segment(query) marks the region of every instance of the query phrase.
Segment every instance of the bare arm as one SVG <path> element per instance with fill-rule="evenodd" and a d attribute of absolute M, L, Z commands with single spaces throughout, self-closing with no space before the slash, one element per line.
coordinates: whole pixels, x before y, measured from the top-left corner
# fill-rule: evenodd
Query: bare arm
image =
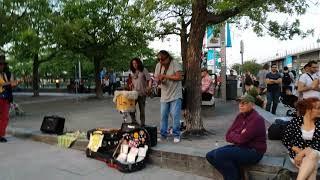
<path fill-rule="evenodd" d="M 300 81 L 298 83 L 298 92 L 303 92 L 307 91 L 312 90 L 312 87 L 307 87 L 306 84 Z"/>
<path fill-rule="evenodd" d="M 175 74 L 171 75 L 162 75 L 164 80 L 165 79 L 166 79 L 174 81 L 181 81 L 182 79 L 182 74 L 181 76 L 182 72 L 181 71 L 177 71 Z"/>
<path fill-rule="evenodd" d="M 266 84 L 274 84 L 276 82 L 274 80 L 267 78 L 266 80 Z"/>
<path fill-rule="evenodd" d="M 279 79 L 275 80 L 276 85 L 277 84 L 281 84 L 282 82 L 282 78 L 277 78 Z"/>
<path fill-rule="evenodd" d="M 312 84 L 312 89 L 316 91 L 320 91 L 319 83 L 320 79 L 315 79 Z"/>

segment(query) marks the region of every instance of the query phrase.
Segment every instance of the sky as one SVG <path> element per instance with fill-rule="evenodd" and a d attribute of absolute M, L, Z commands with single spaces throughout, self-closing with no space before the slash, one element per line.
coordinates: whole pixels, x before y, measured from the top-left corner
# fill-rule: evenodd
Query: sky
<path fill-rule="evenodd" d="M 299 17 L 302 30 L 314 29 L 314 35 L 310 35 L 303 39 L 300 37 L 295 37 L 291 40 L 282 41 L 270 36 L 266 35 L 262 37 L 258 37 L 250 28 L 245 30 L 240 30 L 232 24 L 230 26 L 231 30 L 232 44 L 232 48 L 227 48 L 227 65 L 230 66 L 235 63 L 241 63 L 240 46 L 240 41 L 243 40 L 244 44 L 244 61 L 249 60 L 256 59 L 260 63 L 264 62 L 269 59 L 277 56 L 296 51 L 300 51 L 316 47 L 320 47 L 320 43 L 317 43 L 317 39 L 320 39 L 320 5 L 311 5 L 307 10 L 306 14 Z M 163 40 L 156 40 L 150 43 L 150 47 L 154 48 L 155 50 L 159 50 L 163 49 L 172 52 L 177 56 L 181 55 L 180 54 L 180 38 L 175 35 L 171 35 L 162 41 Z M 269 16 L 270 18 L 280 20 L 286 20 L 291 21 L 295 19 L 286 15 L 282 15 L 271 13 Z M 320 0 L 314 0 L 313 2 L 319 2 Z"/>

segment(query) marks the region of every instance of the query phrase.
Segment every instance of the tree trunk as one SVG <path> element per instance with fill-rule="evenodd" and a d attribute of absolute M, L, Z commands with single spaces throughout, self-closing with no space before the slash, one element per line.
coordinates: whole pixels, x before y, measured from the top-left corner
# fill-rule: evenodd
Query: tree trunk
<path fill-rule="evenodd" d="M 101 64 L 101 59 L 97 57 L 94 57 L 94 64 L 95 76 L 95 80 L 96 90 L 95 88 L 96 96 L 97 98 L 101 98 L 103 97 L 103 93 L 101 85 L 100 74 L 101 65 L 100 62 Z"/>
<path fill-rule="evenodd" d="M 182 19 L 181 28 L 180 36 L 181 48 L 181 54 L 183 65 L 183 70 L 185 73 L 186 69 L 186 60 L 188 44 L 187 30 L 187 26 L 185 22 L 184 23 L 184 19 Z"/>
<path fill-rule="evenodd" d="M 39 59 L 39 55 L 37 54 L 35 54 L 33 58 L 33 75 L 32 79 L 33 85 L 33 95 L 34 97 L 38 97 L 39 95 L 39 84 L 40 80 L 39 73 L 39 64 L 40 66 Z"/>
<path fill-rule="evenodd" d="M 187 104 L 186 111 L 186 133 L 196 134 L 203 133 L 204 131 L 203 123 L 201 117 L 201 93 L 200 89 L 201 83 L 201 74 L 200 65 L 201 59 L 202 41 L 205 33 L 206 21 L 207 16 L 206 11 L 207 0 L 202 0 L 200 1 L 196 0 L 192 0 L 192 17 L 188 48 L 187 47 L 186 66 L 186 83 L 187 95 L 186 100 Z"/>

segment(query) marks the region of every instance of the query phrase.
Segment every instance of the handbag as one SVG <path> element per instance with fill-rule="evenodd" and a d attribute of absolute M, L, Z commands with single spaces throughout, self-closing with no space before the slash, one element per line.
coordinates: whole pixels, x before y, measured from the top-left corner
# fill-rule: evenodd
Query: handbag
<path fill-rule="evenodd" d="M 291 172 L 287 169 L 281 169 L 277 172 L 276 176 L 271 180 L 292 180 L 291 176 Z"/>

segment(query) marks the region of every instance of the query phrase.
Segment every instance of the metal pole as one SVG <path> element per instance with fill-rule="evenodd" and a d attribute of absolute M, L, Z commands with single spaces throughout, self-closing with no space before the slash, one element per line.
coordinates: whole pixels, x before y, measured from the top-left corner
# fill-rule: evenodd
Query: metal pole
<path fill-rule="evenodd" d="M 220 31 L 221 45 L 221 77 L 222 75 L 221 93 L 223 102 L 226 102 L 226 70 L 226 52 L 225 35 L 225 23 L 223 23 Z"/>
<path fill-rule="evenodd" d="M 244 44 L 242 39 L 240 42 L 240 47 L 241 61 L 241 68 L 240 73 L 241 71 L 240 75 L 241 75 L 242 92 L 244 95 L 245 91 L 244 78 L 245 78 L 243 70 L 243 60 L 244 48 Z"/>
<path fill-rule="evenodd" d="M 75 64 L 75 93 L 77 94 L 78 93 L 77 82 L 77 68 Z"/>
<path fill-rule="evenodd" d="M 79 72 L 79 83 L 81 80 L 81 63 L 79 59 L 78 63 L 79 69 L 78 74 Z"/>
<path fill-rule="evenodd" d="M 239 74 L 243 74 L 243 71 L 242 73 L 243 69 L 242 68 L 243 64 L 243 60 L 244 46 L 243 40 L 241 40 L 240 43 L 240 47 L 241 61 L 241 73 Z"/>

